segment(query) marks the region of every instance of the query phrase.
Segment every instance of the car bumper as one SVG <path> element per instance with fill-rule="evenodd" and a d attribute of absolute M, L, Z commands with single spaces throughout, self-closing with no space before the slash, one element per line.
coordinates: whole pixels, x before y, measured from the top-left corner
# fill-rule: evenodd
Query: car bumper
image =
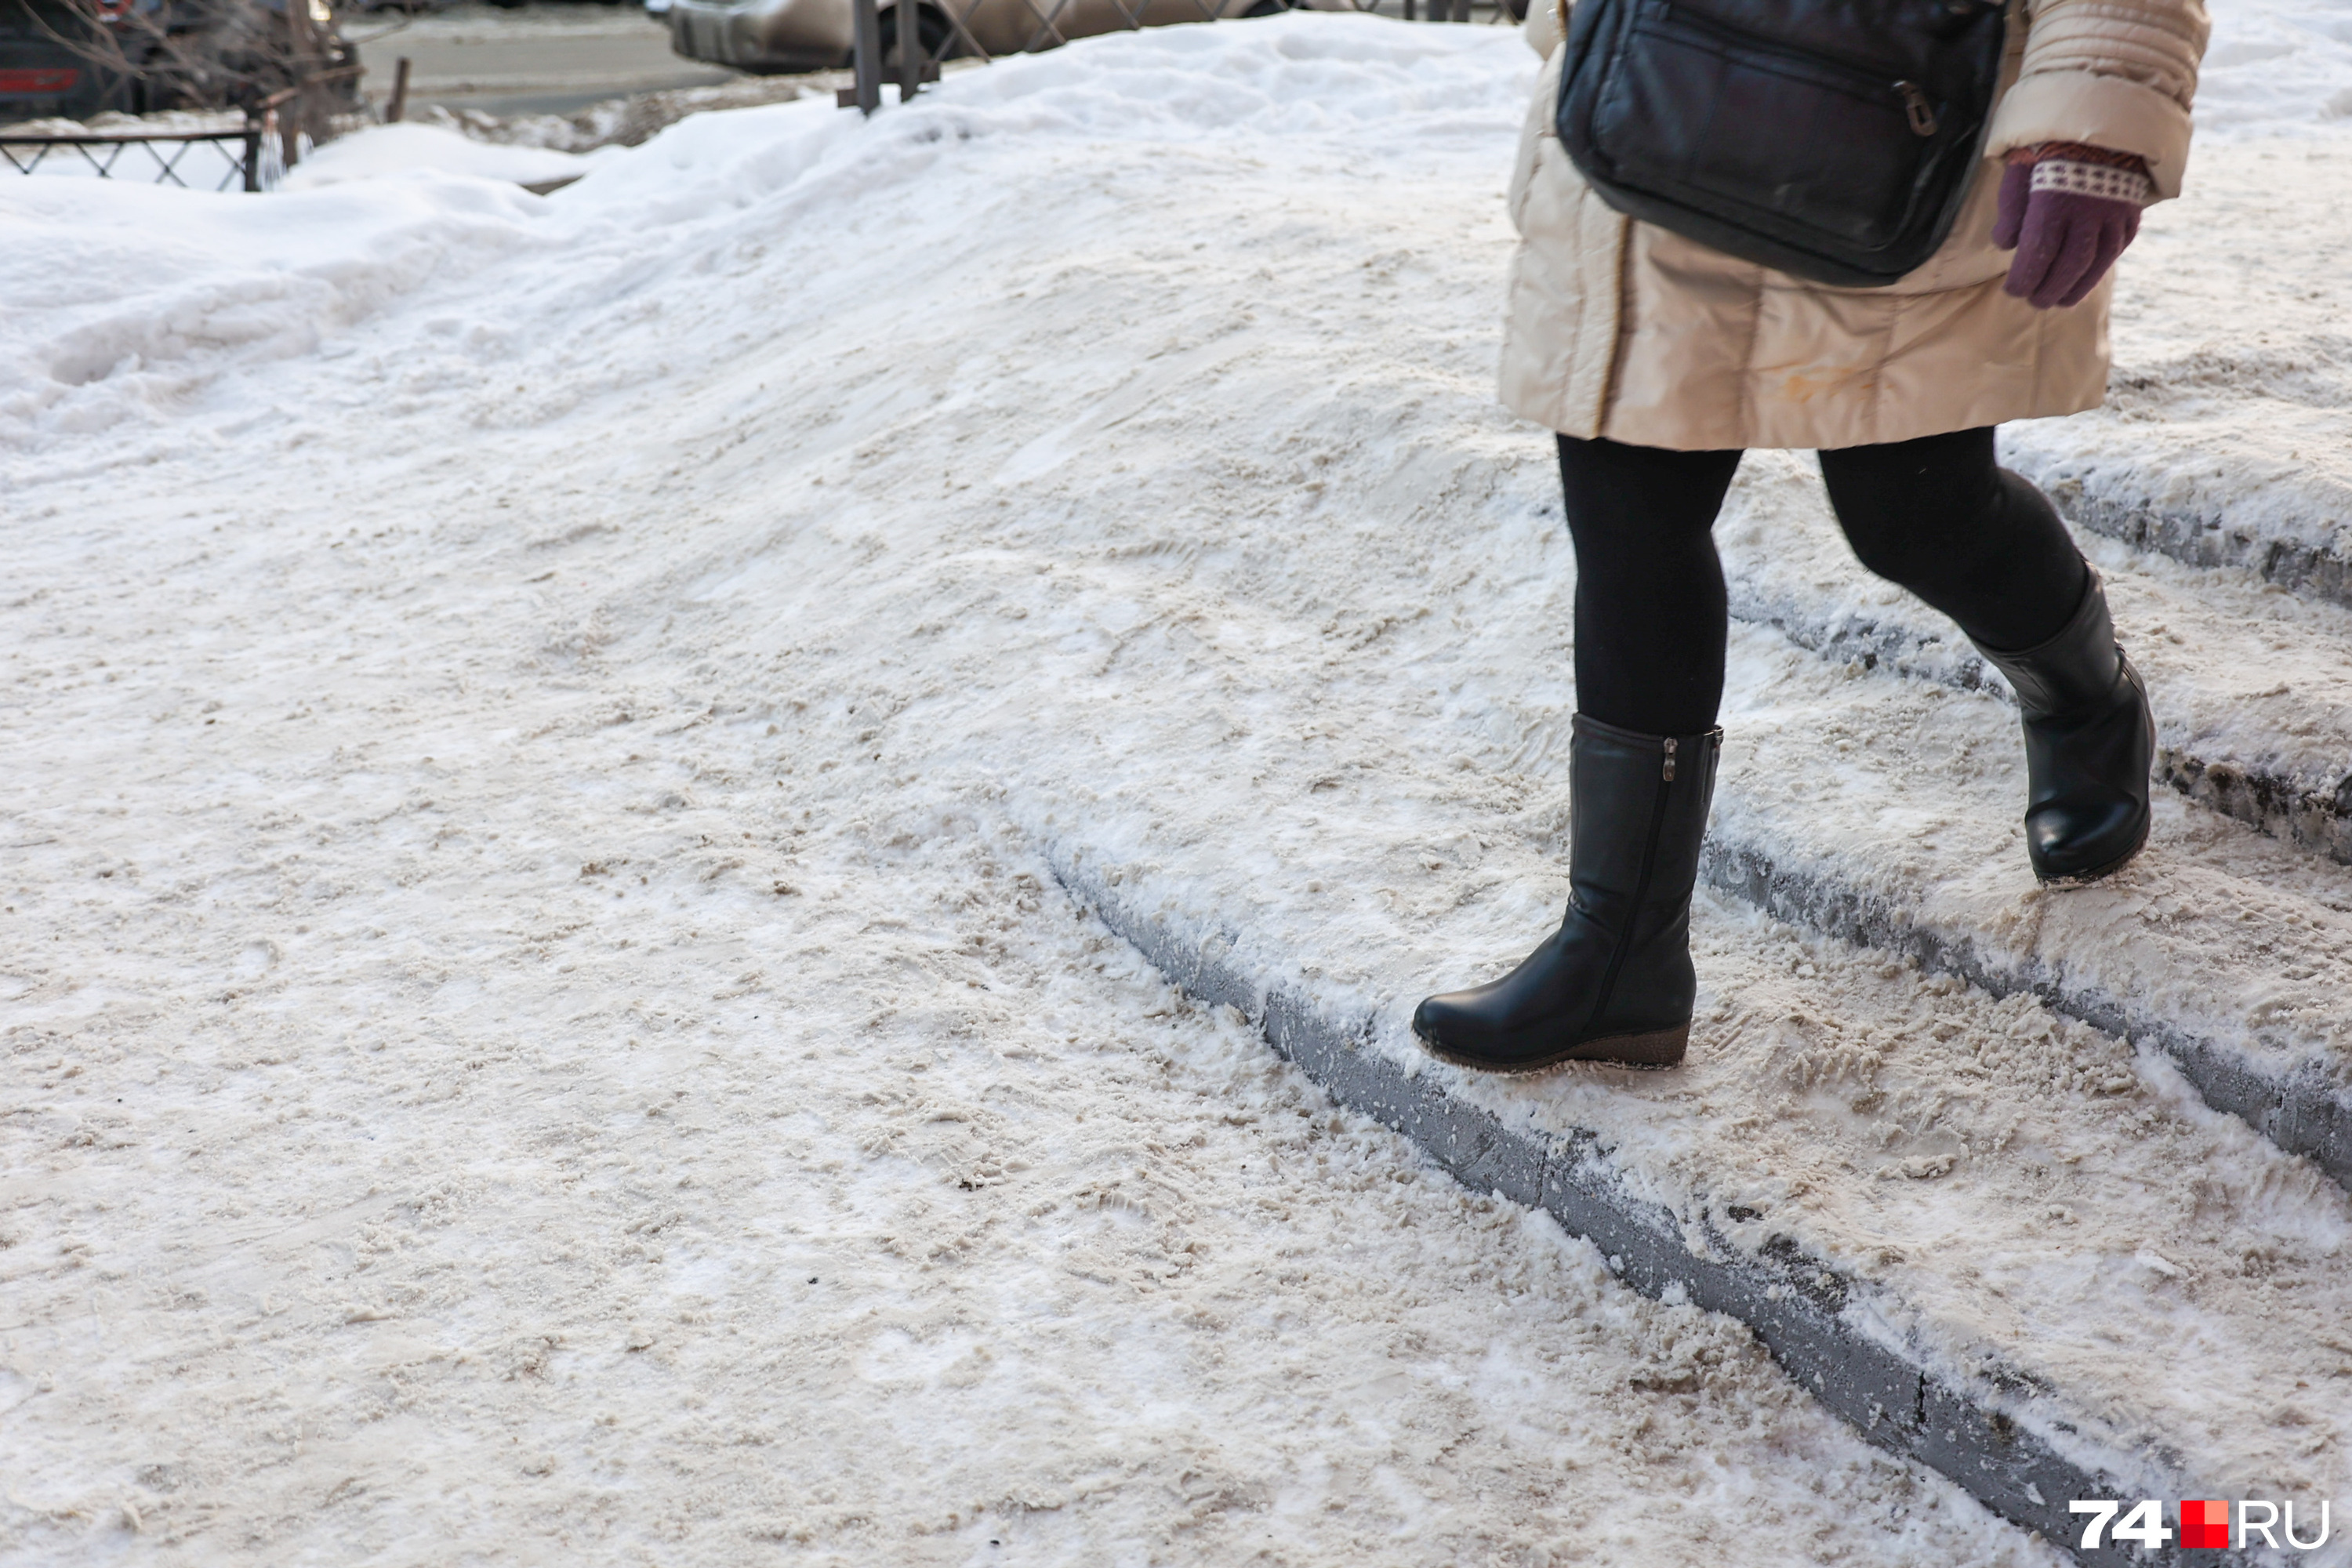
<path fill-rule="evenodd" d="M 667 15 L 675 54 L 758 73 L 832 68 L 844 64 L 853 46 L 848 0 L 778 0 L 753 5 L 716 5 L 705 0 L 673 0 Z"/>

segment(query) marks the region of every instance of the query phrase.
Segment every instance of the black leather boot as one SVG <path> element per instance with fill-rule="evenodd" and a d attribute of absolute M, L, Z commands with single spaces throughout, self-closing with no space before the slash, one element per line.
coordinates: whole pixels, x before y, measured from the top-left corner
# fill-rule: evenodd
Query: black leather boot
<path fill-rule="evenodd" d="M 1675 1065 L 1685 1054 L 1696 986 L 1688 945 L 1689 905 L 1717 770 L 1722 731 L 1657 737 L 1619 729 L 1578 714 L 1573 724 L 1571 772 L 1571 897 L 1562 926 L 1509 975 L 1482 987 L 1428 997 L 1414 1013 L 1413 1030 L 1433 1055 L 1461 1066 L 1499 1072 L 1533 1071 L 1576 1060 L 1654 1068 Z"/>
<path fill-rule="evenodd" d="M 2025 817 L 2030 861 L 2038 879 L 2046 883 L 2085 882 L 2116 871 L 2144 847 L 2150 827 L 2150 775 L 2156 733 L 2144 684 L 2116 642 L 2101 581 L 2089 568 L 2083 603 L 2059 634 L 2035 647 L 2011 652 L 1975 645 L 2006 677 L 2018 696 L 2022 720 L 2031 794 Z"/>

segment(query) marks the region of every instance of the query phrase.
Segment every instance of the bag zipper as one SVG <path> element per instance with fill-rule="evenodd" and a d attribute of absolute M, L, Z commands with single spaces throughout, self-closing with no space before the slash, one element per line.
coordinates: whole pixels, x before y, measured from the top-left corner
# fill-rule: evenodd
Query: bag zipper
<path fill-rule="evenodd" d="M 1886 84 L 1884 73 L 1890 62 L 1796 44 L 1757 32 L 1738 23 L 1669 4 L 1660 4 L 1656 13 L 1644 15 L 1633 25 L 1637 28 L 1685 29 L 1734 42 L 1755 53 L 1771 56 L 1818 70 L 1845 76 L 1857 84 Z"/>
<path fill-rule="evenodd" d="M 1759 54 L 1775 57 L 1824 74 L 1844 78 L 1851 89 L 1863 89 L 1874 80 L 1884 82 L 1866 64 L 1843 56 L 1798 47 L 1717 19 L 1671 10 L 1665 26 L 1736 40 Z M 1918 83 L 1905 79 L 1885 85 L 1900 101 L 1910 129 L 1923 139 L 1934 137 L 1940 123 L 1930 101 Z"/>

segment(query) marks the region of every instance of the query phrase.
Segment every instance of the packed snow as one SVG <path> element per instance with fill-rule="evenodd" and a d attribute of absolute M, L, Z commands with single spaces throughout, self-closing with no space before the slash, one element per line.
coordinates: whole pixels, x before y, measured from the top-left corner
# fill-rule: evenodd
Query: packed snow
<path fill-rule="evenodd" d="M 2206 144 L 2261 135 L 2308 136 L 2315 132 L 2338 134 L 2352 127 L 2352 10 L 2340 0 L 2220 0 L 2210 7 L 2213 27 L 2200 81 L 2196 114 L 2200 140 Z"/>
<path fill-rule="evenodd" d="M 969 1561 L 2051 1563 L 2054 1554 L 1825 1415 L 1728 1321 L 1636 1297 L 1548 1219 L 1454 1187 L 1393 1135 L 1332 1110 L 1234 1016 L 1190 1006 L 1054 885 L 1051 858 L 1076 854 L 1179 918 L 1226 923 L 1328 994 L 1387 1009 L 1380 1048 L 1404 1052 L 1396 1002 L 1517 955 L 1558 915 L 1572 577 L 1544 442 L 1492 401 L 1508 151 L 1536 62 L 1509 32 L 1309 15 L 1105 38 L 971 72 L 867 122 L 813 100 L 692 118 L 549 197 L 427 159 L 257 198 L 39 180 L 0 186 L 0 468 L 10 519 L 0 1018 L 0 1561 L 45 1563 L 171 1548 L 189 1560 Z M 2180 1450 L 2249 1495 L 2345 1496 L 2347 1196 L 2115 1039 L 1703 900 L 1701 1029 L 1686 1072 L 1464 1087 L 1521 1116 L 1598 1121 L 1894 1284 L 1948 1342 L 1991 1343 L 2090 1395 L 2123 1439 Z M 2325 495 L 2346 449 L 2331 369 L 2339 271 L 2314 271 L 2342 226 L 2336 95 L 2352 89 L 2340 6 L 2230 8 L 2208 86 L 2218 131 L 2126 268 L 2116 337 L 2124 372 L 2236 342 L 2251 315 L 2305 361 L 2215 383 L 2194 406 L 2098 414 L 2011 434 L 2082 463 L 2181 430 L 2228 497 Z M 2161 935 L 2189 886 L 2252 891 L 2249 934 L 2332 962 L 2345 870 L 2169 801 L 2149 878 L 2055 917 L 2024 876 L 2000 706 L 1848 669 L 1741 631 L 1727 769 L 1769 825 L 1894 784 L 1909 847 L 2011 929 L 2072 917 Z M 1776 526 L 1820 541 L 1796 459 L 1757 458 L 1726 530 L 1735 553 Z M 2352 652 L 2343 613 L 2294 606 L 2306 660 Z M 2307 421 L 2313 461 L 2265 468 L 2282 418 Z"/>
<path fill-rule="evenodd" d="M 415 171 L 432 171 L 528 185 L 578 178 L 593 166 L 594 157 L 551 149 L 480 141 L 439 125 L 396 123 L 371 127 L 320 146 L 285 176 L 283 189 L 299 190 Z"/>

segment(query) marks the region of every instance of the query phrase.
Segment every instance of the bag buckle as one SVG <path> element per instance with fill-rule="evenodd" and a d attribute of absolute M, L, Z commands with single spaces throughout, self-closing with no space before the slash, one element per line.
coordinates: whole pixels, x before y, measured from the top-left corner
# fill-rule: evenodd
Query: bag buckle
<path fill-rule="evenodd" d="M 1902 96 L 1909 126 L 1914 133 L 1923 138 L 1930 138 L 1936 134 L 1938 123 L 1930 102 L 1918 85 L 1908 80 L 1899 80 L 1893 84 L 1895 90 Z"/>

